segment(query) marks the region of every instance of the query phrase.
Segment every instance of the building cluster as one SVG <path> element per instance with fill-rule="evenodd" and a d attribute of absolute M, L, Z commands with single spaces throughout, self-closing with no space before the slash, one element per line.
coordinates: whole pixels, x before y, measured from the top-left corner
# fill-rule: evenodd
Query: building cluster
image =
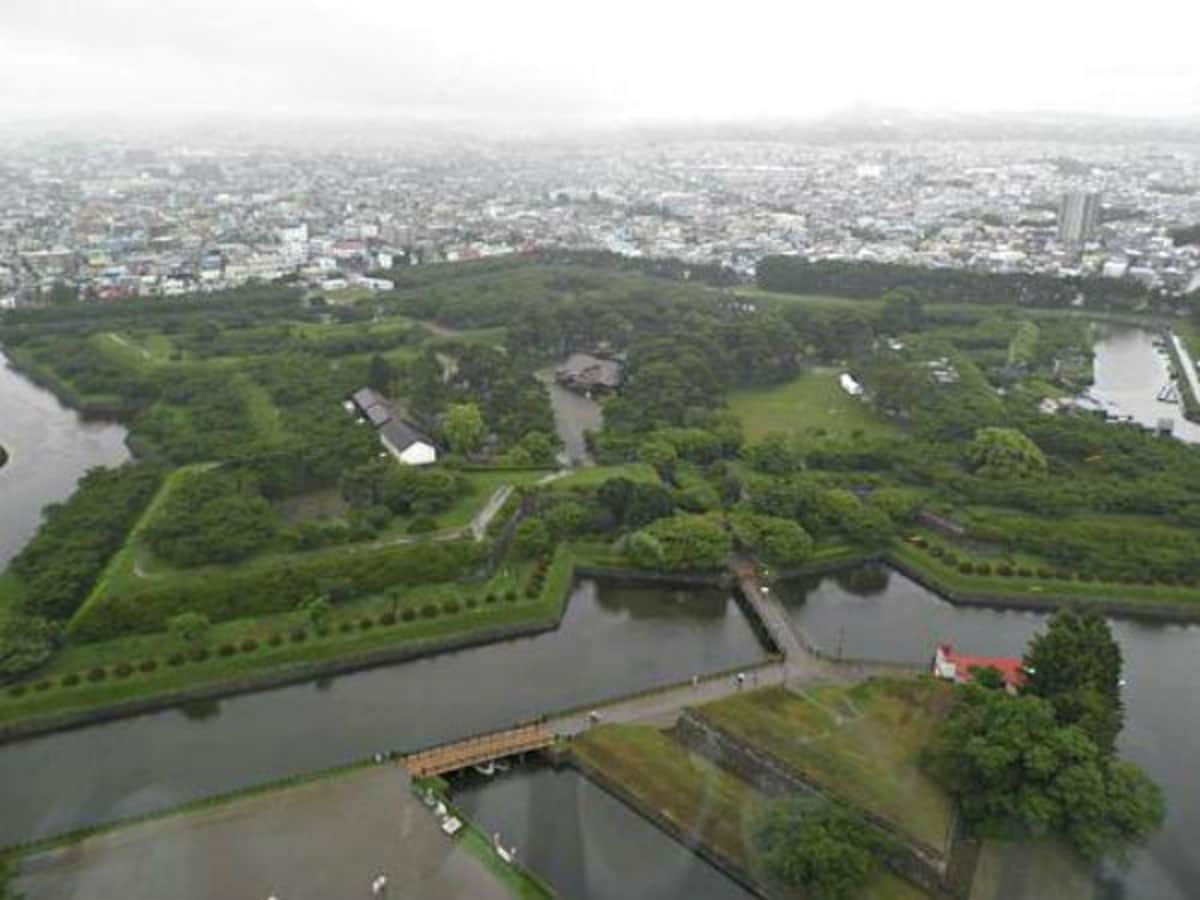
<path fill-rule="evenodd" d="M 125 143 L 13 143 L 0 147 L 0 302 L 11 304 L 47 296 L 113 299 L 136 295 L 170 295 L 285 279 L 324 289 L 387 290 L 400 266 L 521 252 L 533 248 L 605 249 L 623 254 L 728 266 L 748 277 L 765 254 L 792 254 L 814 259 L 852 259 L 981 270 L 1131 278 L 1158 289 L 1182 291 L 1200 288 L 1200 246 L 1174 244 L 1171 230 L 1200 223 L 1200 154 L 1189 146 L 1025 143 L 1014 141 L 834 144 L 689 140 L 658 143 L 633 139 L 555 144 L 462 142 L 447 147 L 340 152 L 253 147 L 135 146 Z"/>

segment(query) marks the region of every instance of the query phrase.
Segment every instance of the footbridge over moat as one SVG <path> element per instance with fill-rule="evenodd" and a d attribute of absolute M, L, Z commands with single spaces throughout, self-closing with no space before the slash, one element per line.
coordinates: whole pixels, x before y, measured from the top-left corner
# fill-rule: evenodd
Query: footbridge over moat
<path fill-rule="evenodd" d="M 548 747 L 554 740 L 553 732 L 540 725 L 528 725 L 474 737 L 414 753 L 404 757 L 403 763 L 413 778 L 437 775 Z"/>

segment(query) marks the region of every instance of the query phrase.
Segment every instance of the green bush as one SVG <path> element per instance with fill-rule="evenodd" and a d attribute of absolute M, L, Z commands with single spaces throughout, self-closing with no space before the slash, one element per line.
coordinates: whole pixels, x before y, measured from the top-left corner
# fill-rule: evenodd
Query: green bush
<path fill-rule="evenodd" d="M 1029 568 L 1023 567 L 1019 567 L 1017 570 L 1017 575 L 1022 578 L 1028 578 L 1032 577 L 1032 572 Z"/>
<path fill-rule="evenodd" d="M 1003 577 L 1010 577 L 1015 573 L 1012 567 L 1006 564 L 1002 564 L 997 567 L 996 573 Z"/>
<path fill-rule="evenodd" d="M 420 610 L 420 614 L 425 618 L 431 619 L 437 617 L 441 611 L 436 603 L 425 603 Z"/>
<path fill-rule="evenodd" d="M 205 648 L 196 648 L 191 652 L 190 657 L 193 661 L 198 663 L 206 661 L 210 658 L 210 652 Z"/>
<path fill-rule="evenodd" d="M 133 666 L 127 662 L 122 661 L 115 666 L 114 673 L 118 678 L 126 678 L 132 675 L 134 671 Z"/>
<path fill-rule="evenodd" d="M 173 653 L 168 657 L 167 662 L 168 666 L 177 667 L 183 665 L 185 658 L 182 653 Z"/>
<path fill-rule="evenodd" d="M 414 620 L 416 616 L 416 612 L 412 607 L 408 607 L 401 611 L 401 619 L 405 622 L 410 622 Z"/>
<path fill-rule="evenodd" d="M 290 638 L 293 643 L 301 643 L 307 640 L 308 636 L 307 631 L 302 628 L 295 628 L 290 634 Z"/>
<path fill-rule="evenodd" d="M 268 646 L 277 647 L 281 645 L 283 641 L 282 635 L 278 633 L 272 633 L 267 639 Z"/>
<path fill-rule="evenodd" d="M 478 607 L 479 603 L 478 599 L 473 596 L 467 598 L 465 604 L 468 609 L 474 609 Z"/>
<path fill-rule="evenodd" d="M 349 621 L 344 621 L 339 624 L 339 632 L 343 634 L 347 634 L 351 633 L 354 629 L 353 623 Z"/>
<path fill-rule="evenodd" d="M 1039 579 L 1048 579 L 1052 578 L 1054 574 L 1053 571 L 1045 567 L 1041 567 L 1035 571 Z"/>
<path fill-rule="evenodd" d="M 252 637 L 244 639 L 241 643 L 240 648 L 242 652 L 248 653 L 257 651 L 259 645 L 257 640 Z"/>
<path fill-rule="evenodd" d="M 142 661 L 138 666 L 139 671 L 143 673 L 151 673 L 157 670 L 158 664 L 155 659 L 151 658 Z"/>
<path fill-rule="evenodd" d="M 486 604 L 493 604 L 497 602 L 497 596 L 493 593 L 489 592 L 484 598 Z"/>
<path fill-rule="evenodd" d="M 218 648 L 218 655 L 225 658 L 232 656 L 237 652 L 237 648 L 233 644 L 225 643 Z"/>
<path fill-rule="evenodd" d="M 27 689 L 24 684 L 18 684 L 11 686 L 8 690 L 9 694 L 14 697 L 20 697 L 24 695 Z"/>
<path fill-rule="evenodd" d="M 46 679 L 42 679 L 34 685 L 34 690 L 40 692 L 47 690 L 52 686 L 52 682 Z"/>
<path fill-rule="evenodd" d="M 965 561 L 958 564 L 957 568 L 960 573 L 969 575 L 974 573 L 974 566 L 969 561 Z"/>
<path fill-rule="evenodd" d="M 106 669 L 102 667 L 95 667 L 88 671 L 87 677 L 89 681 L 94 683 L 102 681 L 106 679 L 108 674 Z"/>
<path fill-rule="evenodd" d="M 379 616 L 378 622 L 382 626 L 392 626 L 396 624 L 397 618 L 395 614 L 390 611 Z"/>
<path fill-rule="evenodd" d="M 461 606 L 459 602 L 454 599 L 446 600 L 442 605 L 443 611 L 448 615 L 454 615 L 460 612 Z"/>
<path fill-rule="evenodd" d="M 80 683 L 81 679 L 80 675 L 74 671 L 63 676 L 61 682 L 64 687 L 72 687 L 77 685 Z"/>
<path fill-rule="evenodd" d="M 365 631 L 372 629 L 375 623 L 371 618 L 363 618 L 358 623 L 360 630 Z"/>
<path fill-rule="evenodd" d="M 517 595 L 515 591 L 510 588 L 505 594 L 505 600 L 508 602 L 515 602 L 517 598 Z"/>

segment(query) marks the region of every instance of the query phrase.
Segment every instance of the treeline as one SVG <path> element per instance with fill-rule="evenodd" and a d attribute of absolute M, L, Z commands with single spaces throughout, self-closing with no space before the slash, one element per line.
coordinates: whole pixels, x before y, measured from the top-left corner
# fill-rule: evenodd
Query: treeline
<path fill-rule="evenodd" d="M 1134 281 L 1103 278 L 1063 279 L 1044 274 L 1024 273 L 1001 274 L 958 269 L 937 269 L 901 264 L 835 260 L 811 261 L 791 256 L 769 256 L 760 261 L 757 268 L 757 285 L 766 290 L 788 293 L 828 295 L 860 299 L 876 299 L 893 288 L 908 288 L 925 302 L 1025 306 L 1045 308 L 1066 308 L 1082 293 L 1090 307 L 1117 310 L 1139 309 L 1145 304 L 1160 310 L 1172 309 L 1175 302 L 1171 297 L 1148 289 Z"/>
<path fill-rule="evenodd" d="M 282 316 L 315 318 L 323 312 L 320 307 L 305 303 L 303 291 L 293 287 L 273 285 L 252 285 L 214 293 L 189 295 L 175 298 L 135 298 L 111 302 L 93 301 L 41 307 L 22 307 L 0 313 L 0 338 L 6 343 L 17 343 L 27 333 L 86 332 L 150 325 L 167 332 L 183 327 L 200 314 L 212 320 L 243 327 L 251 324 L 271 321 Z"/>
<path fill-rule="evenodd" d="M 235 471 L 214 469 L 186 474 L 173 488 L 145 532 L 145 538 L 154 553 L 174 566 L 185 567 L 214 563 L 230 563 L 242 560 L 267 546 L 279 532 L 279 521 L 270 504 L 258 494 L 251 480 Z"/>
<path fill-rule="evenodd" d="M 10 563 L 10 571 L 21 579 L 25 592 L 24 607 L 26 612 L 53 620 L 64 621 L 70 618 L 86 598 L 111 557 L 122 545 L 132 527 L 155 494 L 161 482 L 162 472 L 157 467 L 145 465 L 128 465 L 115 469 L 93 469 L 82 478 L 75 493 L 64 503 L 46 507 L 43 522 L 36 535 Z"/>
<path fill-rule="evenodd" d="M 290 611 L 316 596 L 325 596 L 335 604 L 405 586 L 453 581 L 472 572 L 483 560 L 483 547 L 470 540 L 461 540 L 364 549 L 353 553 L 335 551 L 314 556 L 293 558 L 221 574 L 220 578 L 190 577 L 160 582 L 148 581 L 139 589 L 95 598 L 70 625 L 70 636 L 79 641 L 89 642 L 164 630 L 171 618 L 186 612 L 202 614 L 212 622 Z"/>

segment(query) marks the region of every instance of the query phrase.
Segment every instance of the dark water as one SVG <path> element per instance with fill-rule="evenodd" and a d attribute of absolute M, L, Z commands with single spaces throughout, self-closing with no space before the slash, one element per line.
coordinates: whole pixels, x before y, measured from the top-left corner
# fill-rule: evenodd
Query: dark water
<path fill-rule="evenodd" d="M 49 392 L 40 388 L 9 367 L 5 356 L 0 353 L 0 444 L 9 452 L 9 460 L 0 470 L 0 571 L 36 532 L 44 505 L 64 500 L 71 494 L 78 479 L 90 468 L 97 466 L 115 466 L 130 458 L 124 443 L 126 432 L 119 424 L 84 422 L 77 413 L 65 407 Z"/>
<path fill-rule="evenodd" d="M 1121 413 L 1133 416 L 1134 421 L 1148 427 L 1155 427 L 1159 419 L 1168 418 L 1174 421 L 1174 436 L 1192 443 L 1200 443 L 1200 425 L 1184 420 L 1182 406 L 1157 400 L 1158 391 L 1171 381 L 1167 356 L 1156 348 L 1153 343 L 1159 336 L 1153 332 L 1137 327 L 1106 323 L 1096 326 L 1093 396 L 1116 405 Z"/>
<path fill-rule="evenodd" d="M 1183 900 L 1200 896 L 1200 851 L 1193 837 L 1200 833 L 1200 780 L 1195 766 L 1200 737 L 1200 626 L 1146 625 L 1114 619 L 1112 627 L 1124 653 L 1126 725 L 1121 738 L 1121 753 L 1144 767 L 1164 787 L 1168 808 L 1168 820 L 1124 877 L 1125 897 L 1149 900 Z M 1029 638 L 1044 625 L 1046 617 L 1039 613 L 956 607 L 902 575 L 882 567 L 869 566 L 832 576 L 795 582 L 780 591 L 793 623 L 821 649 L 850 658 L 923 663 L 930 660 L 937 642 L 949 641 L 964 653 L 1020 656 Z"/>
<path fill-rule="evenodd" d="M 765 653 L 734 600 L 719 591 L 643 589 L 584 580 L 575 586 L 562 626 L 554 632 L 314 682 L 156 713 L 0 746 L 0 845 L 162 808 L 186 801 L 365 757 L 382 750 L 408 751 L 510 725 L 519 720 L 759 661 Z"/>
<path fill-rule="evenodd" d="M 499 833 L 503 846 L 516 847 L 519 859 L 553 886 L 561 897 L 577 900 L 704 900 L 722 898 L 750 898 L 750 893 L 629 808 L 573 770 L 518 769 L 485 781 L 477 777 L 455 788 L 454 800 L 487 835 Z"/>

